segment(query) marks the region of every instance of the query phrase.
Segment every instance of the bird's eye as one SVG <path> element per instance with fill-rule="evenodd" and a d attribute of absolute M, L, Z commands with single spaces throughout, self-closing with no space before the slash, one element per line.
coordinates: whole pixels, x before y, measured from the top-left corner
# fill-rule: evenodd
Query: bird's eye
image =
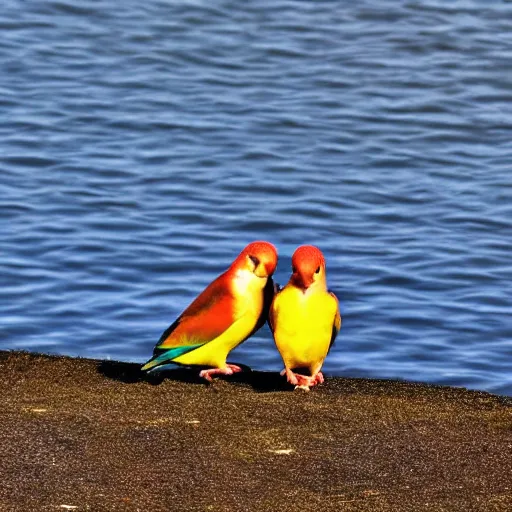
<path fill-rule="evenodd" d="M 297 271 L 296 267 L 294 266 L 292 266 L 292 273 L 296 273 Z"/>
<path fill-rule="evenodd" d="M 260 261 L 257 257 L 250 255 L 249 257 L 254 264 L 256 268 L 259 265 Z"/>
<path fill-rule="evenodd" d="M 318 274 L 320 271 L 320 267 L 319 265 L 315 271 L 315 274 Z"/>

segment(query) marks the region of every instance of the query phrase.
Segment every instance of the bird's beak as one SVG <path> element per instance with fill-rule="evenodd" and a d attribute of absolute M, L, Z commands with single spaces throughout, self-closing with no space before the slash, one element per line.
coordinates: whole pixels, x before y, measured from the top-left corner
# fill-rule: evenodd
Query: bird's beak
<path fill-rule="evenodd" d="M 313 283 L 313 279 L 311 275 L 302 273 L 300 271 L 296 271 L 293 275 L 293 280 L 296 285 L 297 286 L 303 289 L 304 291 L 308 289 L 311 284 Z"/>
<path fill-rule="evenodd" d="M 261 262 L 256 268 L 254 272 L 256 276 L 260 277 L 262 278 L 271 276 L 274 272 L 275 268 L 275 264 L 271 261 L 261 261 Z"/>

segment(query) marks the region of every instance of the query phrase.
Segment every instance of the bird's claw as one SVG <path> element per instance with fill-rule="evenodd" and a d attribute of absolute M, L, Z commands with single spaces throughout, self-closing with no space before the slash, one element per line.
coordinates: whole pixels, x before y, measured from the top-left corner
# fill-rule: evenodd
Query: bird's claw
<path fill-rule="evenodd" d="M 324 378 L 323 373 L 319 372 L 312 376 L 308 376 L 297 373 L 295 373 L 288 368 L 286 368 L 280 373 L 282 376 L 286 375 L 287 380 L 291 385 L 295 386 L 295 389 L 300 389 L 309 391 L 309 388 L 318 384 L 322 384 L 324 382 Z"/>
<path fill-rule="evenodd" d="M 200 377 L 203 378 L 209 382 L 213 382 L 212 375 L 232 375 L 243 370 L 239 366 L 231 364 L 227 364 L 225 368 L 215 368 L 202 370 L 199 374 Z"/>
<path fill-rule="evenodd" d="M 323 375 L 322 372 L 318 372 L 317 374 L 312 377 L 315 381 L 316 384 L 320 384 L 324 383 L 324 379 L 325 380 Z"/>

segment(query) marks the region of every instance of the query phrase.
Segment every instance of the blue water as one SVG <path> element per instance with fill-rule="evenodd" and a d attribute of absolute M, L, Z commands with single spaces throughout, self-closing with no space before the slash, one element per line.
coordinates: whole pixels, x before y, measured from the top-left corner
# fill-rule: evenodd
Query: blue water
<path fill-rule="evenodd" d="M 326 254 L 329 285 L 341 299 L 345 323 L 324 368 L 328 375 L 398 378 L 469 387 L 512 395 L 512 3 L 499 1 L 379 0 L 351 2 L 154 0 L 96 1 L 4 0 L 0 14 L 0 249 L 0 348 L 145 362 L 159 335 L 201 290 L 253 239 L 266 239 L 278 246 L 280 257 L 276 278 L 283 285 L 288 279 L 291 255 L 298 244 L 317 244 Z M 281 362 L 266 326 L 229 357 L 256 369 L 281 370 Z"/>

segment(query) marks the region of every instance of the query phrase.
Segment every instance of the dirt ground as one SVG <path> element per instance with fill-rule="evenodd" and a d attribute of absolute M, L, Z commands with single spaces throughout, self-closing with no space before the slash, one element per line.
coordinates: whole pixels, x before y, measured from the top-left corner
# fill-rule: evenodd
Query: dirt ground
<path fill-rule="evenodd" d="M 249 371 L 208 385 L 200 381 L 196 371 L 179 369 L 151 377 L 141 374 L 136 364 L 45 356 L 16 352 L 0 352 L 0 511 L 277 511 L 435 511 L 512 510 L 512 399 L 461 389 L 382 380 L 331 378 L 310 392 L 293 391 L 277 373 Z"/>

